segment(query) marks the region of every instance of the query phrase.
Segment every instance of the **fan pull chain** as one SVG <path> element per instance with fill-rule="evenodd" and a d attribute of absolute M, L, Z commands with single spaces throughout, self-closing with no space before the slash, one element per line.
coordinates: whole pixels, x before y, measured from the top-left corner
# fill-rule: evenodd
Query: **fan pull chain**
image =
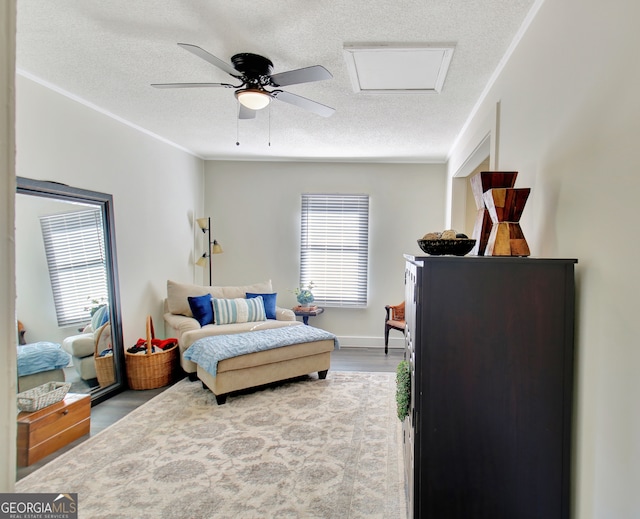
<path fill-rule="evenodd" d="M 240 103 L 238 102 L 237 104 L 238 108 L 237 117 L 236 115 L 237 131 L 237 135 L 236 146 L 238 146 L 240 145 L 239 140 L 239 119 L 240 107 Z"/>
<path fill-rule="evenodd" d="M 271 103 L 269 103 L 269 108 L 268 106 L 269 112 L 269 114 L 268 119 L 269 117 L 268 126 L 268 145 L 270 148 L 271 144 Z"/>

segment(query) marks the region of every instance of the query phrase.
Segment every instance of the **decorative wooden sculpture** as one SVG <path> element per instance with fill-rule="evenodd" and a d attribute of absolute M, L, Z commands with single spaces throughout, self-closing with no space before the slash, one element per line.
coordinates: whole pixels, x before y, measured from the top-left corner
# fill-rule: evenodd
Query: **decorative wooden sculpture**
<path fill-rule="evenodd" d="M 484 256 L 529 256 L 530 252 L 527 242 L 522 232 L 519 221 L 530 192 L 530 188 L 497 188 L 486 191 L 483 196 L 484 201 L 492 221 L 492 227 L 485 251 Z"/>
<path fill-rule="evenodd" d="M 469 254 L 483 256 L 485 253 L 486 246 L 488 242 L 492 227 L 492 222 L 489 214 L 486 208 L 483 196 L 486 191 L 493 188 L 513 188 L 518 172 L 481 172 L 470 178 L 471 187 L 477 209 L 477 213 L 472 238 L 476 240 L 476 244 Z"/>

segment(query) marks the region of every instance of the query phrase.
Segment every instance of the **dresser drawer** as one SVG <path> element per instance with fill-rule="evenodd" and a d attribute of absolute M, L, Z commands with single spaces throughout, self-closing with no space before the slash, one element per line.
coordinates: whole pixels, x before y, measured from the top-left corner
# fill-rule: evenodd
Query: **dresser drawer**
<path fill-rule="evenodd" d="M 91 399 L 89 395 L 83 394 L 68 394 L 64 400 L 35 412 L 21 412 L 18 416 L 17 460 L 20 467 L 30 465 L 80 437 L 90 432 L 90 419 Z"/>

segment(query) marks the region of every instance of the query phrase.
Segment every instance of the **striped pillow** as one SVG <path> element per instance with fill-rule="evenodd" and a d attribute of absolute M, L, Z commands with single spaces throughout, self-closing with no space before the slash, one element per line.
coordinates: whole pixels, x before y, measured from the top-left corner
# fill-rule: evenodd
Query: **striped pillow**
<path fill-rule="evenodd" d="M 262 297 L 256 297 L 249 299 L 240 298 L 232 299 L 221 299 L 213 298 L 213 304 L 215 325 L 249 322 L 262 321 L 266 320 L 264 304 Z"/>

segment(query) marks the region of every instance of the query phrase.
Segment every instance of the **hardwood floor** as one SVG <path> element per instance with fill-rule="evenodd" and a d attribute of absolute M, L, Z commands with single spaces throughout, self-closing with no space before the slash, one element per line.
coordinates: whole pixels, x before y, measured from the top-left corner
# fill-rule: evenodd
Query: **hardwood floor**
<path fill-rule="evenodd" d="M 384 354 L 384 347 L 378 348 L 359 348 L 342 348 L 333 352 L 332 351 L 331 370 L 336 371 L 353 371 L 376 372 L 395 372 L 398 364 L 403 359 L 404 349 L 394 349 L 390 348 L 387 355 Z"/>
<path fill-rule="evenodd" d="M 166 389 L 166 387 L 157 389 L 137 391 L 133 390 L 126 390 L 91 408 L 91 425 L 90 434 L 79 439 L 28 467 L 18 467 L 16 476 L 17 480 L 22 478 L 41 467 L 61 454 L 78 445 L 90 437 L 99 433 Z M 332 352 L 331 371 L 395 372 L 398 364 L 403 358 L 403 349 L 389 349 L 388 355 L 384 354 L 384 348 L 343 348 Z"/>

